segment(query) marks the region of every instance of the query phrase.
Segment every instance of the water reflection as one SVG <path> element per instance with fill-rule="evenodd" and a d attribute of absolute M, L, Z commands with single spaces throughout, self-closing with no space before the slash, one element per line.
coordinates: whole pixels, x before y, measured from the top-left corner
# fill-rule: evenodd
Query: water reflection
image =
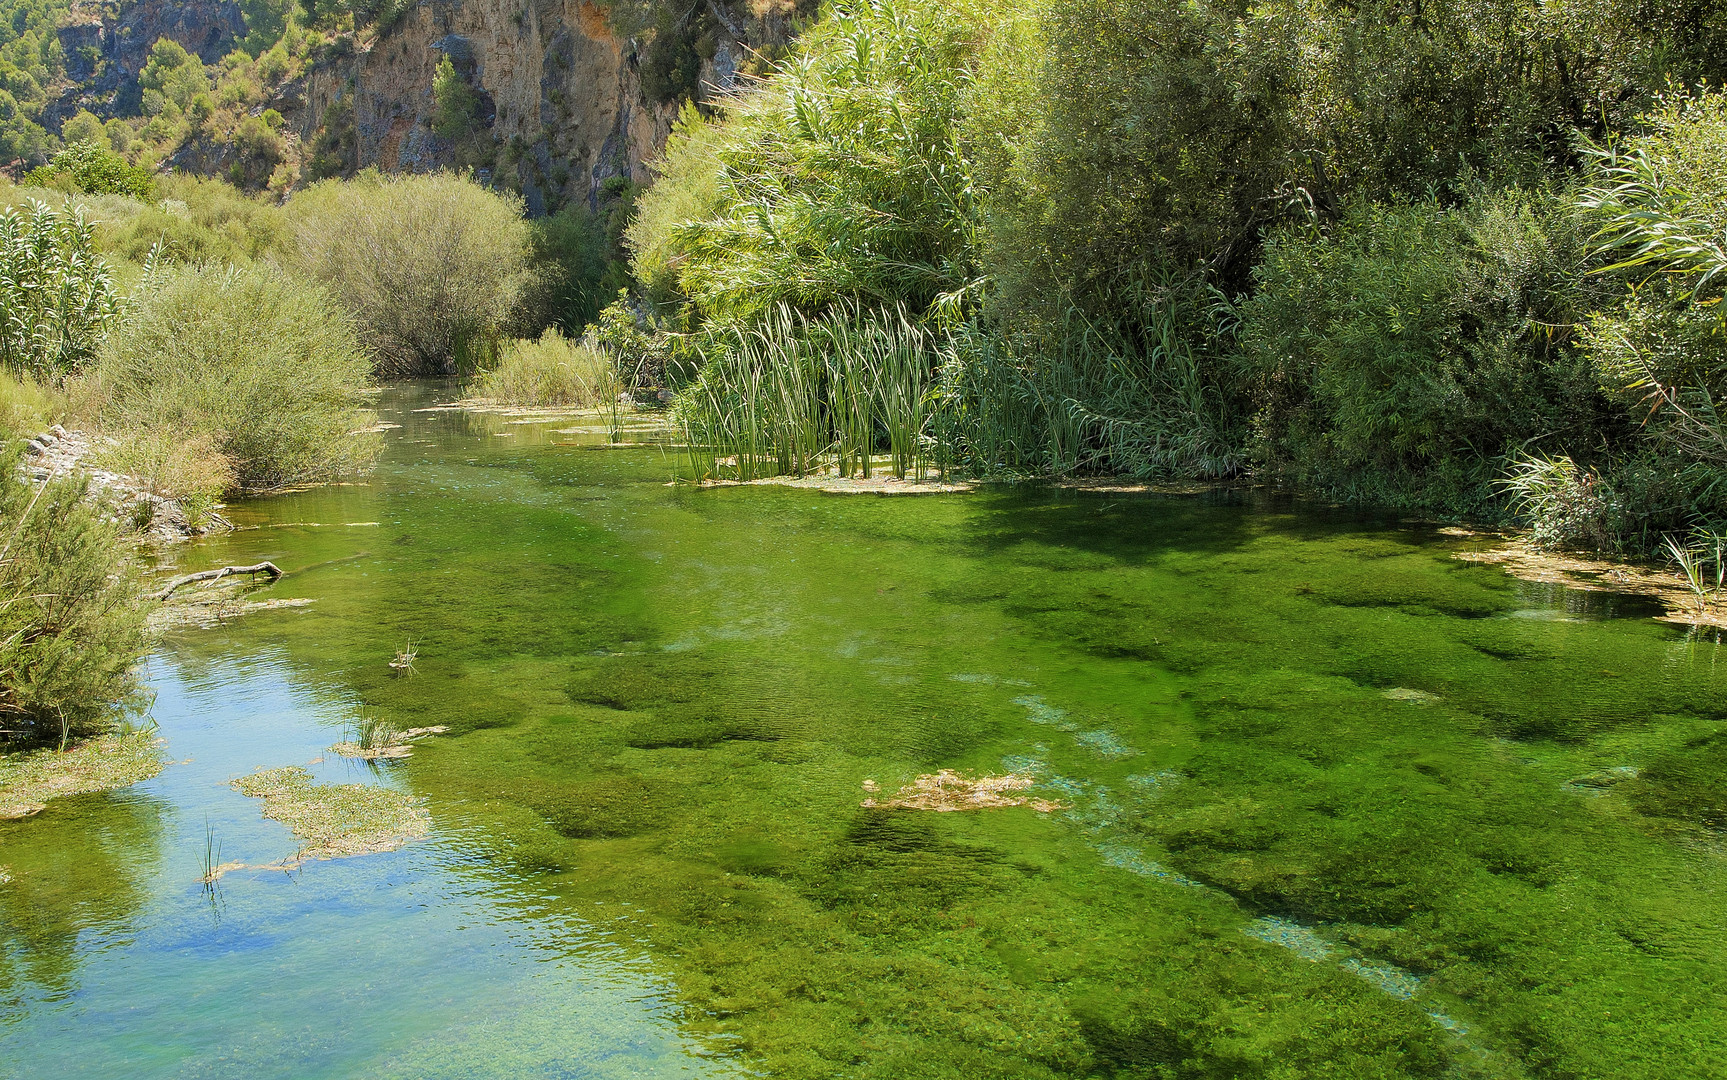
<path fill-rule="evenodd" d="M 339 737 L 357 705 L 350 691 L 317 681 L 269 654 L 242 660 L 158 658 L 151 666 L 157 717 L 175 765 L 133 792 L 68 801 L 11 831 L 5 851 L 16 881 L 1 891 L 6 1028 L 0 1031 L 0 1057 L 11 1074 L 40 1078 L 96 1076 L 257 1077 L 639 1076 L 702 1075 L 727 1071 L 671 1025 L 664 985 L 633 952 L 550 896 L 500 874 L 459 819 L 447 819 L 437 839 L 393 854 L 312 864 L 294 873 L 259 869 L 232 871 L 213 889 L 200 883 L 208 838 L 221 844 L 221 858 L 259 866 L 293 854 L 295 839 L 227 785 L 228 778 L 257 767 L 307 762 L 319 781 L 398 783 L 393 773 L 320 752 Z"/>

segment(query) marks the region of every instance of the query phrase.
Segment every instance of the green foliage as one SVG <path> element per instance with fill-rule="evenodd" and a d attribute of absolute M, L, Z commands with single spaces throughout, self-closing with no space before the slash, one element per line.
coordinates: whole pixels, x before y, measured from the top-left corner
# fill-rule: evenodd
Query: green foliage
<path fill-rule="evenodd" d="M 1272 473 L 1327 491 L 1488 516 L 1494 514 L 1493 463 L 1536 438 L 1584 454 L 1611 427 L 1588 359 L 1559 331 L 1580 319 L 1583 238 L 1560 204 L 1548 195 L 1511 190 L 1477 192 L 1455 210 L 1432 200 L 1388 205 L 1352 200 L 1333 230 L 1291 227 L 1273 234 L 1256 277 L 1256 294 L 1241 307 L 1243 361 L 1258 407 L 1256 455 Z"/>
<path fill-rule="evenodd" d="M 4 371 L 0 371 L 0 439 L 28 438 L 40 433 L 56 420 L 60 411 L 60 404 L 50 390 L 30 377 L 17 378 Z"/>
<path fill-rule="evenodd" d="M 642 55 L 639 71 L 643 94 L 652 102 L 667 103 L 691 98 L 698 89 L 701 62 L 713 55 L 713 36 L 718 26 L 709 10 L 701 4 L 688 8 L 671 5 L 658 5 L 652 34 Z"/>
<path fill-rule="evenodd" d="M 871 476 L 878 450 L 887 450 L 893 475 L 920 474 L 929 466 L 930 389 L 939 348 L 936 338 L 901 309 L 889 312 L 849 310 L 837 305 L 812 320 L 783 305 L 747 328 L 735 327 L 710 335 L 699 346 L 704 361 L 699 380 L 677 398 L 677 416 L 686 436 L 695 480 L 724 476 L 744 480 L 783 474 L 803 475 L 830 462 L 844 475 Z"/>
<path fill-rule="evenodd" d="M 330 480 L 365 468 L 377 454 L 377 438 L 362 432 L 371 422 L 360 391 L 367 385 L 371 365 L 351 321 L 320 287 L 265 266 L 231 267 L 200 265 L 160 271 L 148 279 L 131 312 L 105 343 L 96 369 L 102 425 L 130 439 L 142 433 L 177 444 L 202 435 L 231 463 L 236 483 L 250 490 Z"/>
<path fill-rule="evenodd" d="M 645 279 L 662 281 L 674 265 L 676 285 L 704 317 L 724 323 L 742 323 L 784 303 L 813 314 L 839 301 L 905 306 L 919 316 L 937 302 L 960 303 L 977 282 L 972 243 L 976 224 L 974 191 L 954 127 L 969 77 L 977 15 L 965 9 L 900 0 L 862 0 L 836 6 L 804 37 L 777 77 L 729 102 L 723 124 L 709 131 L 693 112 L 685 112 L 677 145 L 662 163 L 660 182 L 642 197 L 642 215 L 629 237 Z"/>
<path fill-rule="evenodd" d="M 1598 227 L 1593 246 L 1603 265 L 1596 272 L 1616 285 L 1616 302 L 1593 313 L 1581 336 L 1604 387 L 1638 420 L 1653 452 L 1664 458 L 1671 485 L 1663 505 L 1649 508 L 1645 531 L 1675 529 L 1684 521 L 1727 522 L 1727 420 L 1716 411 L 1727 389 L 1727 365 L 1721 360 L 1724 335 L 1722 296 L 1727 286 L 1727 255 L 1721 240 L 1727 225 L 1727 95 L 1708 93 L 1664 96 L 1638 136 L 1602 147 L 1585 146 L 1592 164 L 1591 183 L 1575 200 L 1587 219 Z"/>
<path fill-rule="evenodd" d="M 1506 477 L 1499 482 L 1516 510 L 1530 525 L 1530 541 L 1539 548 L 1554 549 L 1609 550 L 1616 546 L 1619 526 L 1617 507 L 1610 488 L 1598 474 L 1582 469 L 1568 456 L 1545 457 L 1533 455 L 1512 461 Z"/>
<path fill-rule="evenodd" d="M 125 714 L 140 711 L 148 699 L 133 670 L 145 652 L 144 616 L 135 576 L 125 564 L 116 529 L 100 506 L 87 497 L 87 479 L 55 479 L 38 487 L 19 480 L 15 451 L 0 466 L 0 618 L 0 714 L 11 732 L 41 740 L 98 732 Z"/>
<path fill-rule="evenodd" d="M 257 58 L 269 50 L 280 41 L 286 29 L 294 7 L 294 0 L 240 0 L 240 6 L 248 32 L 242 46 L 250 56 Z"/>
<path fill-rule="evenodd" d="M 1118 282 L 1096 316 L 1069 302 L 1051 322 L 1013 335 L 974 320 L 955 338 L 956 348 L 943 367 L 940 392 L 948 401 L 941 438 L 952 443 L 947 455 L 975 473 L 1040 473 L 1113 472 L 1145 477 L 1218 478 L 1236 475 L 1242 464 L 1239 412 L 1219 353 L 1234 318 L 1227 302 L 1214 292 L 1177 279 Z"/>
<path fill-rule="evenodd" d="M 92 356 L 120 309 L 108 266 L 94 251 L 94 230 L 80 208 L 61 212 L 33 200 L 22 213 L 9 207 L 0 212 L 0 365 L 14 373 L 57 379 L 77 370 Z"/>
<path fill-rule="evenodd" d="M 149 170 L 128 164 L 120 155 L 102 143 L 93 140 L 72 144 L 55 154 L 50 164 L 33 170 L 25 179 L 26 184 L 55 187 L 62 178 L 73 190 L 89 194 L 118 194 L 144 200 L 151 199 L 156 182 Z"/>
<path fill-rule="evenodd" d="M 435 108 L 433 127 L 437 134 L 453 142 L 459 142 L 473 133 L 480 123 L 479 115 L 480 97 L 464 76 L 457 72 L 448 55 L 441 57 L 434 74 L 433 89 Z"/>
<path fill-rule="evenodd" d="M 260 258 L 283 243 L 288 235 L 285 212 L 264 197 L 249 196 L 223 181 L 175 175 L 160 180 L 162 201 L 144 207 L 98 230 L 103 248 L 133 263 L 143 264 L 154 249 L 158 258 L 178 262 L 240 263 Z"/>
<path fill-rule="evenodd" d="M 138 78 L 139 85 L 143 90 L 160 94 L 162 98 L 182 110 L 187 109 L 198 95 L 208 93 L 211 87 L 202 61 L 170 38 L 160 37 L 152 46 L 150 57 Z"/>
<path fill-rule="evenodd" d="M 317 136 L 313 142 L 307 168 L 308 178 L 315 181 L 342 175 L 353 168 L 357 149 L 357 131 L 354 124 L 352 95 L 344 95 L 326 108 Z"/>
<path fill-rule="evenodd" d="M 269 118 L 275 110 L 267 110 L 265 116 L 244 118 L 232 134 L 232 144 L 236 153 L 233 178 L 239 187 L 257 189 L 265 186 L 278 166 L 287 159 L 287 150 L 285 142 L 277 130 L 281 120 L 280 114 L 275 114 L 276 125 L 272 125 Z"/>
<path fill-rule="evenodd" d="M 564 207 L 558 213 L 531 221 L 533 281 L 523 305 L 529 321 L 537 325 L 556 325 L 568 334 L 578 334 L 598 317 L 601 308 L 629 284 L 628 266 L 621 238 L 634 201 L 633 190 L 603 202 L 598 212 L 579 204 Z"/>
<path fill-rule="evenodd" d="M 581 342 L 569 340 L 555 327 L 546 330 L 537 341 L 516 340 L 503 347 L 496 367 L 484 373 L 473 387 L 473 396 L 489 402 L 530 406 L 577 406 L 592 408 L 613 403 L 621 389 L 616 363 L 608 354 Z"/>
<path fill-rule="evenodd" d="M 108 121 L 104 126 L 104 132 L 111 149 L 120 154 L 124 154 L 131 146 L 135 139 L 135 134 L 130 126 L 124 121 L 117 118 Z"/>
<path fill-rule="evenodd" d="M 101 145 L 107 143 L 107 133 L 102 121 L 86 109 L 81 109 L 75 116 L 65 122 L 62 128 L 61 137 L 67 144 L 90 143 Z"/>
<path fill-rule="evenodd" d="M 353 313 L 382 373 L 394 375 L 448 373 L 469 369 L 491 352 L 514 315 L 529 278 L 530 235 L 520 203 L 450 174 L 389 177 L 368 173 L 347 183 L 325 181 L 299 192 L 288 206 L 293 238 L 285 257 L 296 269 L 327 286 L 333 296 Z"/>

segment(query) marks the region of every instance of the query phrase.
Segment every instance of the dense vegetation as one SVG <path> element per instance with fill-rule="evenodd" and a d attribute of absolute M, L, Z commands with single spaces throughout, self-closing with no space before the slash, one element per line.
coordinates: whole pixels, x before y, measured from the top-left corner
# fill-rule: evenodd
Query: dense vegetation
<path fill-rule="evenodd" d="M 492 370 L 478 392 L 497 399 L 596 405 L 625 389 L 672 386 L 695 475 L 942 470 L 989 476 L 1121 472 L 1151 478 L 1243 478 L 1435 516 L 1530 521 L 1542 543 L 1643 553 L 1714 542 L 1727 528 L 1727 431 L 1720 415 L 1727 127 L 1720 11 L 1507 0 L 1442 12 L 1390 2 L 1347 9 L 1301 1 L 1201 7 L 1164 0 L 1048 0 L 1016 10 L 979 1 L 851 0 L 827 6 L 788 56 L 720 107 L 685 105 L 649 189 L 615 178 L 596 203 L 525 222 L 523 202 L 453 175 L 309 180 L 350 171 L 340 116 L 302 147 L 263 102 L 342 35 L 400 17 L 393 5 L 255 3 L 242 47 L 213 66 L 163 38 L 138 78 L 137 115 L 68 117 L 56 143 L 15 103 L 12 135 L 35 170 L 0 200 L 0 299 L 9 410 L 34 417 L 73 410 L 122 437 L 110 460 L 192 507 L 213 507 L 222 492 L 328 479 L 367 460 L 358 392 L 369 376 Z M 707 17 L 661 26 L 651 5 L 613 12 L 647 34 L 644 77 L 674 101 L 711 38 Z M 13 19 L 0 81 L 17 104 L 65 71 L 45 12 Z M 477 91 L 446 58 L 433 79 L 437 132 L 484 158 Z M 221 180 L 154 172 L 167 151 Z"/>
<path fill-rule="evenodd" d="M 1650 551 L 1662 535 L 1727 521 L 1717 397 L 1722 191 L 1727 189 L 1720 99 L 1703 88 L 1722 76 L 1725 14 L 1709 4 L 1651 13 L 1639 5 L 1496 2 L 1442 10 L 1408 4 L 1199 6 L 1155 0 L 1047 0 L 1027 10 L 900 0 L 835 3 L 776 73 L 711 116 L 687 110 L 628 234 L 635 270 L 667 349 L 708 360 L 683 412 L 711 428 L 704 401 L 752 398 L 756 365 L 712 361 L 774 334 L 787 358 L 838 308 L 848 321 L 887 327 L 906 313 L 926 333 L 922 365 L 931 385 L 917 415 L 874 422 L 878 450 L 901 420 L 912 422 L 942 461 L 979 472 L 1113 471 L 1165 477 L 1255 477 L 1358 502 L 1477 520 L 1543 510 L 1555 484 L 1588 489 L 1547 532 L 1561 542 Z M 845 397 L 830 381 L 803 379 L 810 432 L 826 459 L 842 458 Z M 728 444 L 794 469 L 810 460 L 761 410 Z"/>
<path fill-rule="evenodd" d="M 532 248 L 518 204 L 448 175 L 393 182 L 374 176 L 313 186 L 287 209 L 216 180 L 140 175 L 111 150 L 83 144 L 29 177 L 50 187 L 0 187 L 0 420 L 12 445 L 60 420 L 102 436 L 94 463 L 137 477 L 149 496 L 174 501 L 180 521 L 197 529 L 211 525 L 223 495 L 329 481 L 367 468 L 380 446 L 363 395 L 376 370 L 441 371 L 493 348 L 519 309 Z M 35 485 L 21 479 L 13 457 L 0 478 L 0 532 L 12 540 L 0 555 L 0 708 L 6 732 L 29 739 L 89 733 L 136 704 L 131 670 L 145 644 L 137 577 L 118 533 L 122 524 L 148 525 L 156 504 L 144 499 L 123 515 L 100 494 L 63 479 Z"/>

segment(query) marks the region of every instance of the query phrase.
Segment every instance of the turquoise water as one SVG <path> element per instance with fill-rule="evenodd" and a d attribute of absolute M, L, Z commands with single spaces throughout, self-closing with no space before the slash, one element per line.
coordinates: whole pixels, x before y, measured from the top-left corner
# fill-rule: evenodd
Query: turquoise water
<path fill-rule="evenodd" d="M 273 559 L 290 573 L 257 596 L 314 602 L 172 635 L 149 664 L 169 768 L 127 792 L 70 799 L 0 829 L 4 916 L 0 1072 L 21 1076 L 341 1076 L 1234 1077 L 1363 1076 L 1660 1077 L 1712 1075 L 1727 1047 L 1721 991 L 1727 764 L 1722 652 L 1712 636 L 1654 620 L 1649 602 L 1521 582 L 1451 557 L 1460 544 L 1432 528 L 1232 493 L 1184 497 L 1006 487 L 931 497 L 838 496 L 765 487 L 699 490 L 667 484 L 677 463 L 654 449 L 605 449 L 594 425 L 424 412 L 442 388 L 408 385 L 385 393 L 390 450 L 373 480 L 235 506 L 241 530 L 179 551 L 181 570 Z M 296 840 L 225 782 L 257 767 L 309 763 L 319 779 L 388 784 L 425 799 L 433 835 L 394 853 L 227 874 L 213 890 L 200 885 L 207 836 L 225 860 L 260 865 L 293 855 Z M 940 814 L 860 806 L 939 769 L 1030 775 L 1054 808 Z M 323 753 L 364 714 L 449 729 L 405 761 L 366 766 Z M 386 663 L 412 640 L 416 674 L 396 678 Z"/>

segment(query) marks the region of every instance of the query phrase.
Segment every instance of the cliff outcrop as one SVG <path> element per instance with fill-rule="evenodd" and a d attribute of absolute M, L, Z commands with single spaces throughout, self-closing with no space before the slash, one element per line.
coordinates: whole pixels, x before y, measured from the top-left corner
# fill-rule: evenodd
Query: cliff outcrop
<path fill-rule="evenodd" d="M 613 180 L 648 181 L 643 164 L 660 152 L 683 101 L 710 102 L 730 91 L 790 39 L 794 18 L 813 9 L 814 0 L 694 0 L 689 8 L 659 0 L 601 6 L 588 0 L 421 0 L 392 14 L 387 27 L 369 26 L 334 34 L 323 23 L 307 60 L 293 62 L 286 82 L 265 87 L 265 101 L 241 107 L 240 119 L 273 109 L 285 119 L 279 150 L 303 180 L 375 167 L 388 172 L 422 172 L 451 167 L 474 170 L 483 180 L 521 193 L 536 215 L 579 201 L 593 205 L 618 189 Z M 171 38 L 210 67 L 213 87 L 223 60 L 247 35 L 246 21 L 236 0 L 137 0 L 114 7 L 77 4 L 59 30 L 67 76 L 43 114 L 50 132 L 85 107 L 101 117 L 139 117 L 138 78 L 157 39 Z M 160 158 L 162 166 L 262 183 L 271 168 L 256 177 L 229 126 L 195 124 Z M 471 90 L 476 113 L 466 134 L 456 139 L 437 123 L 436 74 L 445 58 Z"/>
<path fill-rule="evenodd" d="M 310 143 L 327 124 L 352 123 L 352 137 L 343 144 L 354 169 L 375 166 L 385 171 L 425 171 L 457 164 L 457 148 L 435 133 L 434 73 L 445 57 L 479 94 L 485 124 L 499 150 L 490 170 L 494 181 L 521 191 L 532 212 L 539 213 L 577 199 L 596 200 L 608 178 L 647 180 L 641 166 L 662 148 L 680 106 L 676 99 L 658 99 L 644 84 L 642 64 L 654 31 L 631 37 L 619 33 L 605 9 L 583 0 L 425 0 L 368 45 L 308 73 L 293 113 L 302 142 Z M 703 51 L 692 96 L 705 101 L 733 90 L 745 60 L 763 48 L 777 48 L 789 38 L 791 7 L 767 4 L 741 15 L 718 2 L 706 4 L 708 32 L 693 47 Z"/>

